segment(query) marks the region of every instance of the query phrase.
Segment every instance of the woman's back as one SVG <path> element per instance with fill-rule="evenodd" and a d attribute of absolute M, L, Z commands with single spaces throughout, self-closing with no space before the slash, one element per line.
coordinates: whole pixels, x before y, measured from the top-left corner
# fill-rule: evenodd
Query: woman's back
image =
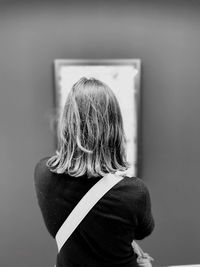
<path fill-rule="evenodd" d="M 151 208 L 149 193 L 143 181 L 137 178 L 132 178 L 126 177 L 116 185 L 98 202 L 84 219 L 62 248 L 57 257 L 57 267 L 73 267 L 77 266 L 86 267 L 118 267 L 131 267 L 136 266 L 136 257 L 132 249 L 131 243 L 133 239 L 142 239 L 152 232 L 154 225 Z M 54 238 L 62 224 L 75 206 L 83 196 L 101 177 L 94 177 L 88 178 L 86 174 L 79 177 L 73 177 L 66 174 L 58 174 L 50 171 L 46 164 L 48 158 L 44 158 L 38 162 L 35 168 L 35 184 L 38 201 L 46 225 L 49 232 Z"/>

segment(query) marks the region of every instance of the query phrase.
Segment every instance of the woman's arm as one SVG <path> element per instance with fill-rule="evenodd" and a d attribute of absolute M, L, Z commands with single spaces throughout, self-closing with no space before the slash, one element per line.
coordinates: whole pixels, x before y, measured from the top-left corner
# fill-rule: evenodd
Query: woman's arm
<path fill-rule="evenodd" d="M 140 180 L 140 192 L 139 197 L 137 200 L 136 210 L 137 210 L 136 220 L 137 224 L 135 231 L 135 238 L 136 240 L 140 240 L 151 234 L 155 226 L 154 218 L 153 217 L 151 207 L 151 202 L 150 195 L 148 189 L 142 180 Z"/>

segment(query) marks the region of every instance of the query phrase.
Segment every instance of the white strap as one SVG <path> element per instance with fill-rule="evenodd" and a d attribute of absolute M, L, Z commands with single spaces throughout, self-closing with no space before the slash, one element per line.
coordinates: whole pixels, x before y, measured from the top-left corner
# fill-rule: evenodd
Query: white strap
<path fill-rule="evenodd" d="M 56 235 L 56 240 L 58 248 L 58 252 L 76 228 L 92 208 L 106 193 L 107 192 L 116 184 L 124 178 L 121 176 L 116 175 L 112 174 L 108 174 L 105 176 L 96 183 L 83 197 L 75 207 L 59 229 Z"/>

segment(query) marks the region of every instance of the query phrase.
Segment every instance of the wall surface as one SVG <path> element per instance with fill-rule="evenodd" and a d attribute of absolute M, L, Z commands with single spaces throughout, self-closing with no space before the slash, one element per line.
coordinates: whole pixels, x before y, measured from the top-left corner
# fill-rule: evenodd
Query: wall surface
<path fill-rule="evenodd" d="M 143 247 L 154 256 L 156 265 L 185 264 L 200 263 L 199 245 L 200 239 L 200 218 L 199 207 L 200 185 L 199 175 L 200 171 L 199 157 L 200 153 L 200 125 L 199 121 L 200 107 L 200 32 L 200 4 L 196 1 L 116 1 L 101 1 L 37 1 L 0 1 L 0 150 L 0 195 L 1 217 L 0 222 L 1 236 L 0 267 L 45 267 L 53 265 L 56 255 L 56 244 L 47 232 L 37 205 L 33 185 L 33 172 L 35 164 L 41 158 L 54 152 L 54 135 L 50 128 L 49 120 L 53 109 L 53 60 L 57 58 L 142 58 L 142 177 L 150 189 L 156 226 L 153 234 L 142 242 Z"/>

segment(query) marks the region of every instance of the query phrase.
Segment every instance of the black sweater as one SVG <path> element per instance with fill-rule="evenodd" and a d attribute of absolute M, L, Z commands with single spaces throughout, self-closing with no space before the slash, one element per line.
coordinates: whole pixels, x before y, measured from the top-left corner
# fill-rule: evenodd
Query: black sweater
<path fill-rule="evenodd" d="M 131 243 L 133 239 L 138 240 L 142 239 L 150 234 L 154 227 L 154 221 L 152 216 L 150 198 L 148 190 L 144 183 L 141 179 L 125 177 L 109 191 L 97 203 L 83 220 L 64 245 L 57 257 L 57 267 L 130 267 L 137 266 L 136 261 L 136 256 L 132 249 Z M 67 217 L 78 202 L 83 196 L 101 177 L 93 177 L 89 179 L 85 176 L 77 177 L 72 177 L 66 174 L 57 174 L 50 171 L 46 165 L 47 157 L 39 161 L 36 166 L 34 175 L 35 187 L 38 201 L 44 220 L 46 227 L 54 239 L 57 232 Z"/>

